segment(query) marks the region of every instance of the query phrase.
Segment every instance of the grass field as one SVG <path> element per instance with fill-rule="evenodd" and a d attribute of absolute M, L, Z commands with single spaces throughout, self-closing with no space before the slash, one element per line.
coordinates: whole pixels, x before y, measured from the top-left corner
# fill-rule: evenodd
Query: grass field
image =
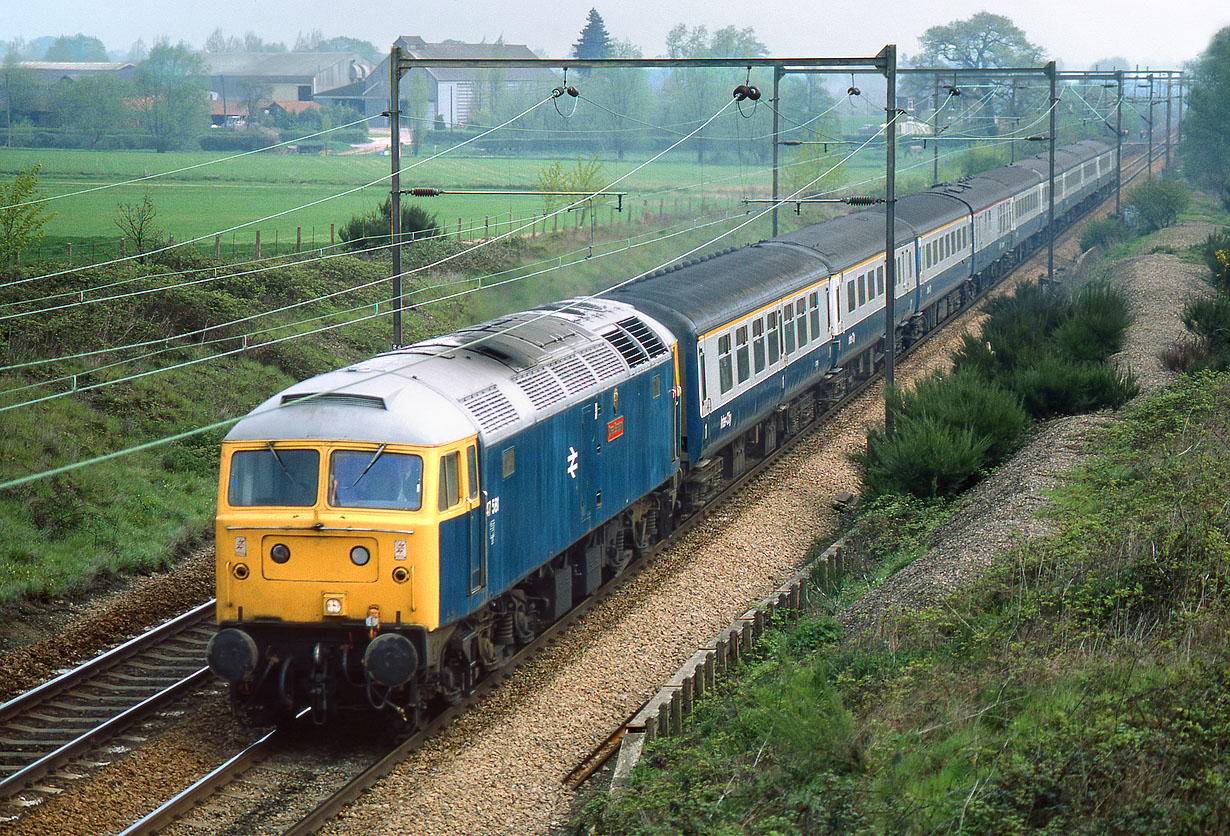
<path fill-rule="evenodd" d="M 45 256 L 61 258 L 67 242 L 75 243 L 75 258 L 88 260 L 91 245 L 96 259 L 114 254 L 120 233 L 114 222 L 120 205 L 139 203 L 148 192 L 157 209 L 156 226 L 180 242 L 205 237 L 199 248 L 211 252 L 214 234 L 223 231 L 222 254 L 251 252 L 259 228 L 264 252 L 288 251 L 301 233 L 304 249 L 329 244 L 329 228 L 378 205 L 388 195 L 389 158 L 375 155 L 330 157 L 257 154 L 229 160 L 205 153 L 94 152 L 47 149 L 0 149 L 0 178 L 11 178 L 17 171 L 42 163 L 40 186 L 52 199 L 47 207 L 57 214 L 46 227 Z M 687 154 L 661 160 L 637 173 L 615 189 L 626 193 L 622 212 L 612 214 L 610 199 L 598 209 L 598 223 L 621 223 L 646 211 L 672 213 L 700 209 L 700 200 L 730 202 L 743 196 L 766 196 L 771 181 L 765 171 L 735 166 L 696 166 Z M 432 160 L 403 156 L 402 187 L 427 186 L 449 190 L 524 191 L 539 189 L 538 174 L 551 160 L 448 156 Z M 455 234 L 459 218 L 467 231 L 513 217 L 522 218 L 543 212 L 543 199 L 534 196 L 446 195 L 418 200 Z M 637 162 L 604 162 L 603 180 L 609 182 L 632 171 Z M 138 183 L 86 191 L 165 172 L 173 172 Z M 557 226 L 575 224 L 576 218 L 563 218 Z"/>

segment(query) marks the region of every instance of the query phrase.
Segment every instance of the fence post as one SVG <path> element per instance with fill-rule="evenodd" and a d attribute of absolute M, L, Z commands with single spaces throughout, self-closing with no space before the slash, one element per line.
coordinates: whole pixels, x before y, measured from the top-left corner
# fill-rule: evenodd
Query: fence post
<path fill-rule="evenodd" d="M 261 256 L 261 234 L 259 229 L 255 231 L 255 258 L 259 259 Z"/>
<path fill-rule="evenodd" d="M 295 252 L 297 253 L 301 252 L 302 236 L 302 227 L 298 225 L 297 230 Z"/>
<path fill-rule="evenodd" d="M 216 234 L 214 244 L 214 256 L 215 260 L 220 259 L 221 234 Z"/>
<path fill-rule="evenodd" d="M 71 267 L 72 265 L 72 242 L 66 244 L 66 266 Z"/>
<path fill-rule="evenodd" d="M 126 258 L 126 239 L 123 237 L 121 237 L 120 242 L 120 258 Z"/>
<path fill-rule="evenodd" d="M 485 216 L 484 221 L 484 238 L 489 240 L 490 236 L 489 216 Z"/>
<path fill-rule="evenodd" d="M 457 240 L 460 242 L 463 236 L 462 233 L 462 218 L 459 217 L 457 221 Z"/>
<path fill-rule="evenodd" d="M 330 223 L 330 247 L 334 246 L 335 242 L 335 223 Z"/>

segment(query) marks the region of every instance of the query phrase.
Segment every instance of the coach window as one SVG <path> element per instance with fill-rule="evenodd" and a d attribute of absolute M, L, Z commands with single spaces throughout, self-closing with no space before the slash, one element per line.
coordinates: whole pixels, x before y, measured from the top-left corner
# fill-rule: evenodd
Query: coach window
<path fill-rule="evenodd" d="M 848 312 L 853 312 L 856 308 L 855 285 L 853 278 L 847 284 L 848 308 Z"/>
<path fill-rule="evenodd" d="M 801 350 L 808 342 L 806 303 L 806 298 L 801 298 L 796 301 L 796 319 L 798 342 L 798 346 Z"/>
<path fill-rule="evenodd" d="M 858 303 L 860 307 L 866 303 L 866 274 L 860 274 L 857 279 Z"/>
<path fill-rule="evenodd" d="M 736 356 L 737 378 L 740 384 L 744 383 L 750 376 L 750 369 L 748 339 L 748 325 L 742 325 L 736 331 Z"/>
<path fill-rule="evenodd" d="M 793 303 L 788 303 L 784 309 L 783 319 L 785 343 L 785 354 L 788 356 L 794 353 L 795 349 L 794 312 L 794 307 Z"/>
<path fill-rule="evenodd" d="M 438 509 L 444 511 L 460 502 L 461 496 L 460 492 L 459 453 L 455 452 L 443 456 L 440 461 L 438 495 Z"/>
<path fill-rule="evenodd" d="M 885 269 L 884 265 L 876 268 L 876 275 L 877 295 L 883 295 L 885 291 L 884 279 Z"/>
<path fill-rule="evenodd" d="M 733 377 L 731 351 L 731 334 L 726 334 L 719 337 L 718 342 L 718 359 L 720 392 L 724 394 L 730 391 L 733 387 Z"/>
<path fill-rule="evenodd" d="M 765 369 L 766 363 L 764 332 L 764 319 L 758 318 L 753 323 L 753 349 L 755 373 L 759 374 Z"/>
<path fill-rule="evenodd" d="M 777 363 L 781 356 L 780 343 L 780 333 L 779 314 L 775 312 L 768 313 L 768 359 L 770 365 Z"/>

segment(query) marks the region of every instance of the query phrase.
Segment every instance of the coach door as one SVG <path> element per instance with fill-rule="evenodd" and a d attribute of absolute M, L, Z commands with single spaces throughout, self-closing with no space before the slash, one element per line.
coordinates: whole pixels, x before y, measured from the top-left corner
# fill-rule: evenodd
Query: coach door
<path fill-rule="evenodd" d="M 485 534 L 486 509 L 479 486 L 478 450 L 476 444 L 470 444 L 466 451 L 467 481 L 469 515 L 469 590 L 471 597 L 485 588 L 487 584 L 487 538 Z"/>

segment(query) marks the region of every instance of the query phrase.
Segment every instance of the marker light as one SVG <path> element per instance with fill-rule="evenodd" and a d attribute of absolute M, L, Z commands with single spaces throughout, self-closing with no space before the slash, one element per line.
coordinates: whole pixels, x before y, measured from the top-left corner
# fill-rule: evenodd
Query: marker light
<path fill-rule="evenodd" d="M 366 547 L 360 546 L 356 546 L 350 550 L 350 558 L 356 566 L 364 566 L 370 561 L 370 552 Z"/>
<path fill-rule="evenodd" d="M 285 545 L 280 543 L 273 546 L 271 550 L 271 557 L 274 562 L 280 564 L 285 564 L 290 558 L 290 549 Z"/>
<path fill-rule="evenodd" d="M 330 597 L 325 599 L 324 605 L 325 615 L 341 615 L 343 607 L 341 599 L 336 597 Z"/>

